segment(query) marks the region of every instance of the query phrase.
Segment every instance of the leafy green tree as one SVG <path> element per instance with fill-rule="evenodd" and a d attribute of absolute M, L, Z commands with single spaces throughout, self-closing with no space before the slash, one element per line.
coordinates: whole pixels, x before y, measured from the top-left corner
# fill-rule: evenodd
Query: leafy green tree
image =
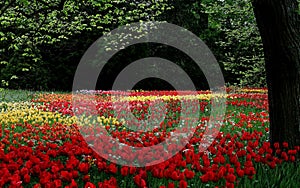
<path fill-rule="evenodd" d="M 214 53 L 220 64 L 224 67 L 225 73 L 225 78 L 227 83 L 234 84 L 240 86 L 254 86 L 258 87 L 265 86 L 265 71 L 263 57 L 262 41 L 258 30 L 252 8 L 251 2 L 248 0 L 239 0 L 235 1 L 231 0 L 203 0 L 201 4 L 204 13 L 208 14 L 208 29 L 201 33 L 201 37 L 208 45 Z"/>
<path fill-rule="evenodd" d="M 1 70 L 0 79 L 4 85 L 8 85 L 12 88 L 49 89 L 53 88 L 58 89 L 70 89 L 72 83 L 73 75 L 81 57 L 90 44 L 107 32 L 121 25 L 141 20 L 153 20 L 165 10 L 170 8 L 166 0 L 139 0 L 135 2 L 129 2 L 125 0 L 103 0 L 99 1 L 91 0 L 82 1 L 78 0 L 35 0 L 37 1 L 24 0 L 0 1 L 0 4 L 0 41 L 0 62 Z"/>
<path fill-rule="evenodd" d="M 75 0 L 39 0 L 33 1 L 25 0 L 0 1 L 0 85 L 12 88 L 71 90 L 74 73 L 81 57 L 90 45 L 105 33 L 121 25 L 142 20 L 149 20 L 166 21 L 183 27 L 191 31 L 202 39 L 214 53 L 224 71 L 226 83 L 242 86 L 265 86 L 265 74 L 263 60 L 262 42 L 256 26 L 250 0 L 203 0 L 199 1 L 195 0 L 188 1 L 182 0 L 137 0 L 133 1 L 119 0 L 114 1 L 108 0 L 87 0 L 83 1 Z M 194 81 L 205 80 L 200 71 L 193 66 L 190 59 L 173 49 L 157 45 L 146 45 L 131 48 L 113 59 L 114 63 L 107 70 L 107 74 L 123 67 L 129 62 L 136 61 L 136 57 L 161 56 L 175 62 L 184 68 Z M 123 55 L 126 53 L 135 55 Z M 203 89 L 202 85 L 197 89 Z"/>

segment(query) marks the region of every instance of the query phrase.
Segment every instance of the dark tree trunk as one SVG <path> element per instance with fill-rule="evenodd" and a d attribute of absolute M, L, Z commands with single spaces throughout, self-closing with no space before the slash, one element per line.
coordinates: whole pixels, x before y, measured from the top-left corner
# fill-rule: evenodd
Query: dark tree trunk
<path fill-rule="evenodd" d="M 270 117 L 270 140 L 272 145 L 276 142 L 282 143 L 284 141 L 288 142 L 290 147 L 297 145 L 300 145 L 300 17 L 298 11 L 299 10 L 297 0 L 253 0 L 252 3 L 258 27 L 262 38 L 264 50 L 267 76 Z"/>

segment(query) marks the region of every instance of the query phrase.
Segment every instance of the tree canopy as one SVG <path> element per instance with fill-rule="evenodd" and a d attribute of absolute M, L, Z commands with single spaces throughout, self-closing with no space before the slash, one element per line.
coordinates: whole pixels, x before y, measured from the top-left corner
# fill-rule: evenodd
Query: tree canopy
<path fill-rule="evenodd" d="M 129 2 L 125 0 L 103 0 L 99 1 L 89 0 L 82 1 L 76 0 L 39 0 L 33 1 L 23 0 L 0 1 L 0 83 L 2 87 L 32 89 L 43 89 L 70 90 L 72 83 L 73 76 L 80 59 L 86 50 L 93 42 L 104 34 L 121 25 L 142 20 L 149 20 L 166 21 L 186 28 L 201 38 L 213 52 L 224 71 L 226 82 L 231 85 L 248 86 L 265 86 L 265 76 L 263 60 L 262 42 L 256 24 L 250 1 L 246 0 L 211 0 L 193 1 L 171 0 L 138 0 Z M 198 70 L 194 69 L 189 59 L 173 49 L 147 45 L 143 47 L 139 46 L 127 50 L 135 55 L 122 55 L 115 58 L 112 68 L 122 67 L 122 61 L 128 62 L 133 60 L 132 56 L 143 57 L 150 55 L 160 55 L 175 61 L 186 70 L 191 77 L 198 82 L 204 82 Z"/>
<path fill-rule="evenodd" d="M 39 89 L 45 89 L 54 88 L 55 83 L 62 81 L 61 85 L 70 84 L 72 79 L 72 75 L 80 58 L 89 45 L 99 37 L 120 25 L 141 20 L 153 20 L 165 10 L 172 8 L 165 0 L 153 1 L 147 1 L 141 0 L 129 3 L 125 0 L 118 0 L 114 1 L 106 0 L 97 1 L 91 0 L 84 1 L 74 0 L 53 0 L 49 1 L 41 0 L 34 1 L 24 0 L 12 0 L 10 1 L 0 1 L 0 18 L 1 28 L 0 32 L 1 72 L 2 85 L 9 85 L 14 88 L 21 87 Z M 41 88 L 33 86 L 32 83 L 38 83 Z"/>

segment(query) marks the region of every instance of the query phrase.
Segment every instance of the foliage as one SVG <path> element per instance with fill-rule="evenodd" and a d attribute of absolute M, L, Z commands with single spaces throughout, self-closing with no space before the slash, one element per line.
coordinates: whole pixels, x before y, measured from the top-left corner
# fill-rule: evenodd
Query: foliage
<path fill-rule="evenodd" d="M 262 45 L 255 21 L 251 5 L 249 0 L 240 0 L 236 1 L 228 0 L 205 0 L 197 1 L 167 0 L 139 0 L 132 2 L 121 0 L 112 1 L 106 0 L 97 1 L 93 0 L 82 1 L 60 0 L 44 1 L 13 0 L 0 2 L 0 42 L 0 86 L 13 88 L 71 90 L 74 74 L 78 63 L 83 54 L 92 43 L 104 34 L 121 25 L 141 20 L 161 20 L 181 26 L 191 31 L 202 39 L 213 52 L 223 69 L 226 82 L 230 84 L 254 86 L 265 86 L 265 76 Z M 160 46 L 146 45 L 144 46 L 132 47 L 118 55 L 112 60 L 112 64 L 106 70 L 107 83 L 114 79 L 115 68 L 119 69 L 138 57 L 159 56 L 173 61 L 179 65 L 189 74 L 193 81 L 202 82 L 203 78 L 201 71 L 191 64 L 191 60 L 176 50 Z"/>
<path fill-rule="evenodd" d="M 6 102 L 23 101 L 28 101 L 32 99 L 33 92 L 32 91 L 22 90 L 9 90 L 2 88 L 0 88 L 0 101 L 2 102 Z"/>
<path fill-rule="evenodd" d="M 240 0 L 236 1 L 228 0 L 206 0 L 200 5 L 204 7 L 204 12 L 208 14 L 208 19 L 209 27 L 201 36 L 207 43 L 213 51 L 219 62 L 224 66 L 226 82 L 243 86 L 253 86 L 257 87 L 261 86 L 265 86 L 265 70 L 264 66 L 262 42 L 258 31 L 250 0 Z"/>
<path fill-rule="evenodd" d="M 19 88 L 47 89 L 56 87 L 56 89 L 65 89 L 71 86 L 74 73 L 79 60 L 88 46 L 104 33 L 120 25 L 141 20 L 152 20 L 159 15 L 164 10 L 170 8 L 165 0 L 153 1 L 155 0 L 141 0 L 137 3 L 133 2 L 129 3 L 125 0 L 119 0 L 115 1 L 105 0 L 98 1 L 90 0 L 85 1 L 57 0 L 47 1 L 41 0 L 33 2 L 26 0 L 0 1 L 0 18 L 1 28 L 0 33 L 1 75 L 2 85 L 6 87 L 9 82 L 11 88 Z"/>

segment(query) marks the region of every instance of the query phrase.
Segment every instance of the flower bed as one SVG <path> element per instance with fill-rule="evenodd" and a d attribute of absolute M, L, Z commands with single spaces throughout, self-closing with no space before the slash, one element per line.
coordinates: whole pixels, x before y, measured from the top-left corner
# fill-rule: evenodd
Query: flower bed
<path fill-rule="evenodd" d="M 122 92 L 115 91 L 114 93 L 101 91 L 93 92 L 93 103 L 84 100 L 85 106 L 93 104 L 97 107 L 95 113 L 85 114 L 79 110 L 80 116 L 74 114 L 71 94 L 41 94 L 36 96 L 29 102 L 0 102 L 0 123 L 3 127 L 0 131 L 0 187 L 162 187 L 251 187 L 261 185 L 276 185 L 290 187 L 299 185 L 299 162 L 296 157 L 300 150 L 300 146 L 289 148 L 287 143 L 275 144 L 276 151 L 272 150 L 268 141 L 269 131 L 268 106 L 266 90 L 252 89 L 245 89 L 235 93 L 230 92 L 225 96 L 219 96 L 227 99 L 227 107 L 225 117 L 221 124 L 221 128 L 212 144 L 204 151 L 199 150 L 211 109 L 210 102 L 212 95 L 210 91 L 201 91 L 196 95 L 186 92 L 179 95 L 171 91 L 138 91 L 122 96 Z M 178 112 L 182 110 L 179 101 L 195 100 L 199 101 L 200 116 L 194 133 L 188 143 L 169 159 L 154 165 L 145 167 L 123 166 L 105 159 L 106 157 L 98 154 L 93 148 L 106 150 L 117 158 L 121 156 L 133 162 L 141 160 L 138 153 L 117 153 L 108 145 L 100 144 L 105 142 L 104 137 L 93 137 L 88 133 L 94 130 L 100 128 L 108 132 L 108 135 L 118 140 L 125 145 L 139 147 L 147 147 L 155 145 L 164 141 L 171 136 L 178 126 L 179 120 Z M 112 106 L 118 104 L 130 104 L 130 110 L 139 121 L 149 118 L 149 105 L 158 100 L 163 101 L 166 105 L 165 120 L 159 123 L 154 122 L 153 127 L 148 130 L 134 132 L 127 128 L 129 123 L 133 123 L 117 116 Z M 283 181 L 282 177 L 275 178 L 279 175 L 290 178 Z M 177 149 L 175 144 L 167 150 Z M 115 94 L 122 97 L 114 98 Z"/>

